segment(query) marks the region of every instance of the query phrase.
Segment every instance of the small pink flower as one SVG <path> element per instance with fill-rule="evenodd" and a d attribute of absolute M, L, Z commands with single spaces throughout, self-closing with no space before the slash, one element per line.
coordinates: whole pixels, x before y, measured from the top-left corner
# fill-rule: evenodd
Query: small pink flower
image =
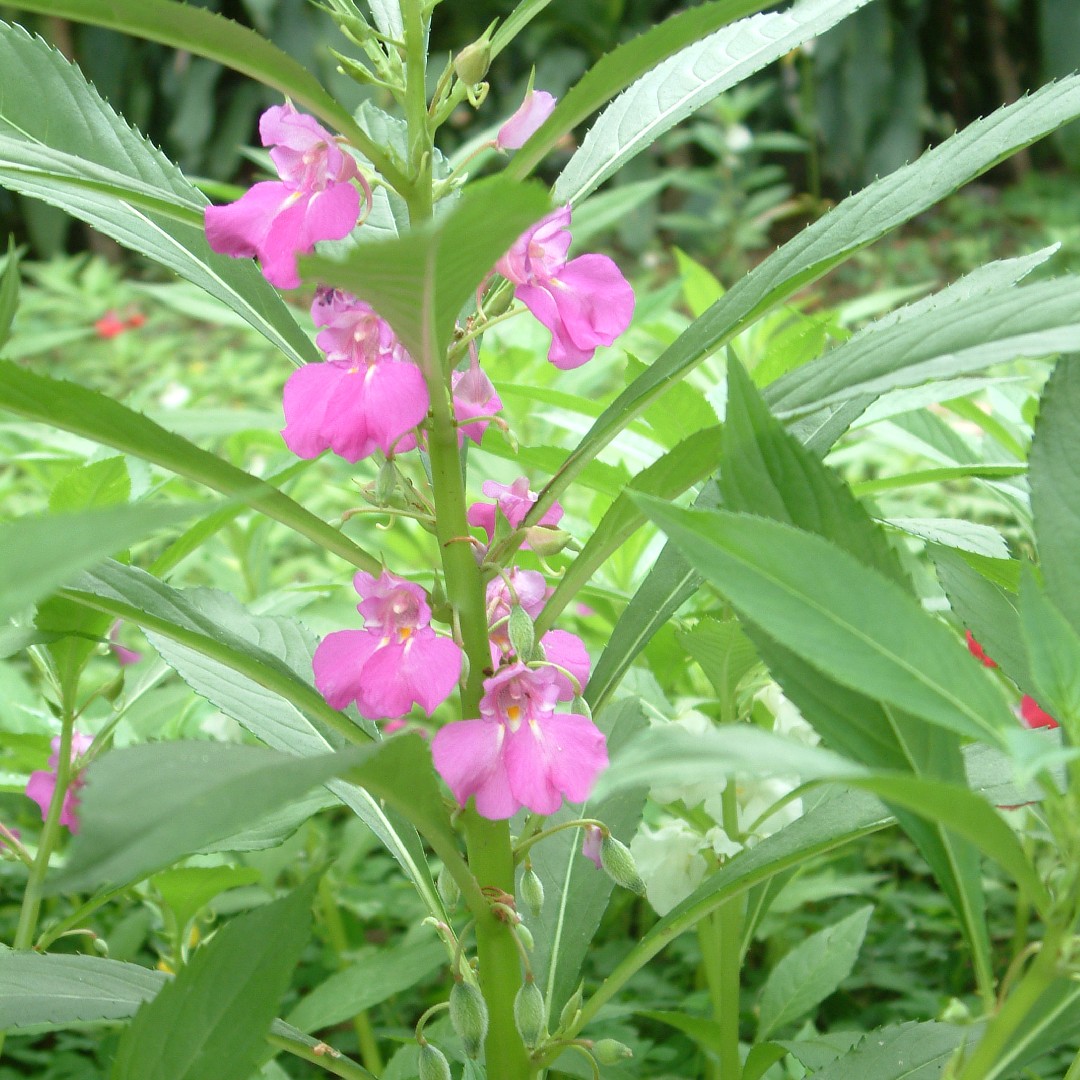
<path fill-rule="evenodd" d="M 1049 714 L 1045 712 L 1031 696 L 1023 695 L 1020 705 L 1020 716 L 1023 723 L 1031 729 L 1047 728 L 1051 729 L 1060 727 L 1058 721 Z"/>
<path fill-rule="evenodd" d="M 553 629 L 543 635 L 541 641 L 546 661 L 570 673 L 577 682 L 582 693 L 588 681 L 591 668 L 590 658 L 582 640 L 574 634 L 563 630 Z M 571 680 L 561 671 L 553 669 L 556 683 L 559 689 L 559 700 L 571 701 L 579 692 Z"/>
<path fill-rule="evenodd" d="M 114 311 L 110 310 L 93 324 L 96 335 L 104 339 L 111 339 L 123 333 L 129 328 L 127 323 Z"/>
<path fill-rule="evenodd" d="M 452 373 L 453 412 L 458 426 L 458 446 L 463 445 L 466 436 L 479 446 L 490 420 L 477 418 L 489 417 L 502 409 L 502 403 L 491 380 L 480 368 L 476 354 L 472 352 L 468 369 L 462 372 L 456 371 Z"/>
<path fill-rule="evenodd" d="M 119 664 L 124 667 L 134 664 L 142 659 L 142 654 L 119 644 L 119 633 L 121 625 L 121 620 L 115 620 L 109 631 L 109 646 Z"/>
<path fill-rule="evenodd" d="M 60 822 L 75 834 L 78 830 L 77 808 L 78 804 L 77 792 L 84 782 L 78 768 L 78 759 L 88 751 L 92 743 L 92 737 L 75 732 L 72 736 L 71 751 L 71 762 L 73 769 L 63 800 Z M 48 759 L 49 771 L 37 770 L 32 773 L 24 793 L 39 805 L 44 822 L 56 788 L 56 769 L 59 761 L 60 737 L 54 737 L 51 741 L 52 753 Z"/>
<path fill-rule="evenodd" d="M 553 335 L 547 358 L 559 369 L 570 369 L 580 366 L 592 358 L 598 345 L 611 345 L 629 325 L 634 311 L 634 292 L 612 259 L 602 255 L 588 254 L 566 261 L 570 243 L 570 207 L 563 207 L 549 215 L 525 232 L 496 265 L 496 270 L 515 285 L 515 295 Z"/>
<path fill-rule="evenodd" d="M 496 147 L 503 150 L 518 149 L 535 133 L 551 114 L 558 100 L 546 91 L 535 91 L 530 89 L 517 110 L 500 128 L 495 141 Z"/>
<path fill-rule="evenodd" d="M 531 491 L 527 477 L 520 477 L 509 486 L 492 481 L 485 481 L 482 486 L 482 492 L 496 503 L 474 503 L 467 510 L 467 520 L 471 526 L 482 529 L 487 535 L 489 542 L 495 534 L 497 508 L 514 530 L 520 527 L 525 517 L 537 501 L 537 496 Z M 550 507 L 536 524 L 554 526 L 558 524 L 565 512 L 557 501 Z"/>
<path fill-rule="evenodd" d="M 338 147 L 333 137 L 311 117 L 297 112 L 291 104 L 266 109 L 259 122 L 262 145 L 274 147 L 269 153 L 282 180 L 257 183 L 237 201 L 225 207 L 206 207 L 205 224 L 208 243 L 214 251 L 236 257 L 258 257 L 266 280 L 280 288 L 295 288 L 300 284 L 295 256 L 312 252 L 317 241 L 343 239 L 354 229 L 360 214 L 360 193 L 350 181 L 356 179 L 365 184 L 352 158 Z"/>
<path fill-rule="evenodd" d="M 590 825 L 583 827 L 582 855 L 591 860 L 598 869 L 602 869 L 601 852 L 603 840 L 603 832 L 598 826 Z"/>
<path fill-rule="evenodd" d="M 316 687 L 331 706 L 341 710 L 354 700 L 360 713 L 368 719 L 396 719 L 405 715 L 417 703 L 429 715 L 451 694 L 460 677 L 463 653 L 453 640 L 437 635 L 429 625 L 431 612 L 422 588 L 384 570 L 378 579 L 362 571 L 354 576 L 354 585 L 362 600 L 358 608 L 365 621 L 365 629 L 337 631 L 326 636 L 315 650 L 313 665 Z"/>
<path fill-rule="evenodd" d="M 530 669 L 520 662 L 506 666 L 484 682 L 485 692 L 480 704 L 481 719 L 454 722 L 436 732 L 431 746 L 436 768 L 462 806 L 473 796 L 478 814 L 493 820 L 507 819 L 523 807 L 544 815 L 554 813 L 565 799 L 576 803 L 587 799 L 597 775 L 608 763 L 605 737 L 588 718 L 575 714 L 557 714 L 553 709 L 560 693 L 551 668 Z"/>
<path fill-rule="evenodd" d="M 501 658 L 500 653 L 509 653 L 510 647 L 507 622 L 513 602 L 511 587 L 518 603 L 531 619 L 536 619 L 553 590 L 549 588 L 543 575 L 537 571 L 523 570 L 515 567 L 511 569 L 505 577 L 501 575 L 489 582 L 486 589 L 486 610 L 491 639 L 497 650 L 493 656 L 497 664 Z"/>
<path fill-rule="evenodd" d="M 984 666 L 995 669 L 998 665 L 986 653 L 981 645 L 974 637 L 970 630 L 965 630 L 966 643 L 969 651 L 974 656 L 981 661 Z"/>

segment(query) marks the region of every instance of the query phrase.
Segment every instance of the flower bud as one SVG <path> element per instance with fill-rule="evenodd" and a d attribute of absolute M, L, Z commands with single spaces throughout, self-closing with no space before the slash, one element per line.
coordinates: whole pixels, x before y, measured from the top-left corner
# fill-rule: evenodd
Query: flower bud
<path fill-rule="evenodd" d="M 606 1038 L 596 1042 L 592 1048 L 592 1052 L 598 1062 L 603 1065 L 615 1065 L 633 1056 L 631 1049 L 617 1040 Z"/>
<path fill-rule="evenodd" d="M 542 912 L 544 901 L 544 890 L 543 885 L 539 877 L 532 868 L 528 867 L 522 875 L 520 886 L 520 893 L 535 918 L 539 918 Z"/>
<path fill-rule="evenodd" d="M 603 838 L 600 854 L 601 866 L 616 884 L 639 895 L 645 895 L 645 885 L 638 871 L 630 849 L 609 834 Z"/>
<path fill-rule="evenodd" d="M 91 940 L 92 947 L 97 954 L 103 957 L 108 958 L 110 954 L 109 947 L 107 941 L 103 938 L 95 935 Z"/>
<path fill-rule="evenodd" d="M 453 910 L 458 904 L 460 897 L 460 890 L 456 881 L 444 865 L 438 875 L 436 883 L 437 891 L 447 910 Z"/>
<path fill-rule="evenodd" d="M 526 925 L 522 922 L 518 922 L 514 927 L 514 931 L 517 935 L 519 939 L 528 951 L 533 951 L 535 945 L 533 935 Z"/>
<path fill-rule="evenodd" d="M 386 460 L 382 465 L 379 470 L 375 484 L 375 497 L 379 505 L 386 506 L 390 504 L 397 487 L 398 470 L 392 460 Z"/>
<path fill-rule="evenodd" d="M 565 1032 L 575 1025 L 580 1015 L 583 1002 L 583 989 L 580 984 L 575 992 L 564 1006 L 560 1015 L 559 1026 L 559 1032 Z"/>
<path fill-rule="evenodd" d="M 525 529 L 526 541 L 532 550 L 541 558 L 549 557 L 562 551 L 573 539 L 571 534 L 561 529 L 540 525 L 534 525 Z"/>
<path fill-rule="evenodd" d="M 524 661 L 532 655 L 535 643 L 535 632 L 532 620 L 520 605 L 513 605 L 510 610 L 507 631 L 512 650 L 518 658 Z"/>
<path fill-rule="evenodd" d="M 545 1018 L 543 995 L 530 976 L 519 990 L 515 998 L 514 1013 L 516 1027 L 525 1045 L 530 1048 L 535 1047 L 540 1042 L 544 1032 Z"/>
<path fill-rule="evenodd" d="M 571 702 L 570 711 L 572 713 L 584 716 L 591 721 L 592 713 L 591 708 L 585 698 L 579 695 L 575 695 Z"/>
<path fill-rule="evenodd" d="M 439 1050 L 429 1043 L 425 1042 L 420 1048 L 418 1062 L 418 1072 L 419 1080 L 452 1080 L 451 1070 L 447 1059 Z"/>
<path fill-rule="evenodd" d="M 482 81 L 487 73 L 490 64 L 491 54 L 491 42 L 482 38 L 462 48 L 453 61 L 454 72 L 462 82 L 470 86 L 474 86 Z"/>
<path fill-rule="evenodd" d="M 477 1058 L 487 1034 L 488 1024 L 488 1010 L 482 994 L 477 987 L 462 981 L 454 984 L 449 997 L 449 1013 L 452 1026 L 462 1041 L 466 1054 L 471 1058 Z"/>

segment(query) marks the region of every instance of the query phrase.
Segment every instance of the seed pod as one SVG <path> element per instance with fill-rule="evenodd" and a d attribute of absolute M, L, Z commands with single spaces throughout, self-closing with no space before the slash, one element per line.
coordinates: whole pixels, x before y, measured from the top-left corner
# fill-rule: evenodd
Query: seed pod
<path fill-rule="evenodd" d="M 535 640 L 535 632 L 532 620 L 522 607 L 515 605 L 510 609 L 507 630 L 512 649 L 518 658 L 524 660 L 532 656 Z"/>
<path fill-rule="evenodd" d="M 531 932 L 523 922 L 519 922 L 514 927 L 514 931 L 528 952 L 533 951 L 535 945 L 533 936 Z"/>
<path fill-rule="evenodd" d="M 602 842 L 600 856 L 602 867 L 615 883 L 639 895 L 645 895 L 645 885 L 638 871 L 630 850 L 613 836 L 608 834 Z"/>
<path fill-rule="evenodd" d="M 488 1030 L 488 1010 L 483 997 L 476 986 L 463 982 L 456 982 L 451 991 L 449 999 L 449 1015 L 454 1030 L 462 1040 L 467 1055 L 472 1059 L 478 1057 Z"/>
<path fill-rule="evenodd" d="M 532 979 L 528 978 L 516 995 L 514 1005 L 514 1014 L 516 1027 L 525 1045 L 530 1048 L 535 1047 L 543 1037 L 545 1023 L 543 995 Z"/>
<path fill-rule="evenodd" d="M 455 880 L 444 865 L 437 876 L 436 886 L 438 893 L 448 911 L 451 911 L 456 908 L 460 898 L 460 890 Z"/>
<path fill-rule="evenodd" d="M 568 1030 L 576 1023 L 581 1011 L 583 1000 L 583 989 L 581 984 L 564 1006 L 560 1015 L 559 1026 L 559 1031 L 563 1032 Z"/>
<path fill-rule="evenodd" d="M 534 552 L 541 558 L 549 557 L 557 554 L 565 548 L 573 538 L 570 533 L 554 527 L 539 525 L 526 527 L 526 541 Z"/>
<path fill-rule="evenodd" d="M 593 1054 L 599 1063 L 603 1065 L 615 1065 L 633 1056 L 631 1049 L 617 1040 L 606 1038 L 595 1043 L 592 1049 Z"/>
<path fill-rule="evenodd" d="M 439 1050 L 429 1043 L 425 1043 L 420 1047 L 418 1063 L 418 1070 L 419 1080 L 452 1080 L 451 1070 L 447 1059 Z"/>
<path fill-rule="evenodd" d="M 487 73 L 490 64 L 491 54 L 491 43 L 483 38 L 468 45 L 459 52 L 453 61 L 454 71 L 462 82 L 470 86 L 474 86 L 482 81 Z"/>
<path fill-rule="evenodd" d="M 534 918 L 539 918 L 542 912 L 544 901 L 544 890 L 543 885 L 539 877 L 532 868 L 528 867 L 522 875 L 520 883 L 520 893 L 522 898 L 528 906 Z"/>

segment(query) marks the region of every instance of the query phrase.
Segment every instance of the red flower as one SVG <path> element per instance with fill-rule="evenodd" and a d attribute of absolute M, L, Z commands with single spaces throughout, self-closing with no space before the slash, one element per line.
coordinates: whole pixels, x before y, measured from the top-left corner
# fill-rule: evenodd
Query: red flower
<path fill-rule="evenodd" d="M 994 668 L 998 666 L 985 652 L 983 648 L 980 644 L 974 637 L 970 630 L 966 630 L 965 634 L 968 650 L 987 667 Z"/>
<path fill-rule="evenodd" d="M 1054 718 L 1044 711 L 1030 695 L 1023 695 L 1020 706 L 1020 715 L 1022 720 L 1027 727 L 1032 729 L 1045 728 L 1056 728 L 1060 726 Z"/>

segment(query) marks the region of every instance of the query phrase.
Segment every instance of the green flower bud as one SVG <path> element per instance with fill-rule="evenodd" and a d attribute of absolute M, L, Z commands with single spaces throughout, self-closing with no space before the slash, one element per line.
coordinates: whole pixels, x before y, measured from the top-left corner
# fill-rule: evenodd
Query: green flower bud
<path fill-rule="evenodd" d="M 460 890 L 456 881 L 444 865 L 438 875 L 436 883 L 437 890 L 447 910 L 453 910 L 457 905 L 460 899 Z"/>
<path fill-rule="evenodd" d="M 419 1080 L 452 1080 L 451 1070 L 447 1059 L 439 1050 L 429 1043 L 425 1043 L 420 1047 L 418 1063 L 418 1070 Z"/>
<path fill-rule="evenodd" d="M 531 952 L 534 948 L 534 941 L 532 933 L 523 922 L 518 922 L 514 928 L 514 931 L 527 950 Z"/>
<path fill-rule="evenodd" d="M 472 43 L 461 50 L 453 60 L 454 71 L 462 82 L 470 86 L 474 86 L 482 81 L 487 73 L 490 64 L 491 54 L 491 43 L 483 38 Z"/>
<path fill-rule="evenodd" d="M 108 943 L 104 938 L 96 936 L 91 939 L 92 947 L 97 954 L 103 957 L 108 958 L 110 954 Z"/>
<path fill-rule="evenodd" d="M 396 466 L 390 459 L 383 463 L 378 472 L 375 484 L 375 497 L 379 505 L 386 506 L 390 504 L 396 490 L 398 481 L 398 471 Z"/>
<path fill-rule="evenodd" d="M 591 708 L 585 698 L 579 695 L 575 695 L 571 702 L 570 711 L 575 714 L 582 715 L 591 720 L 592 716 Z"/>
<path fill-rule="evenodd" d="M 525 531 L 527 541 L 533 551 L 541 558 L 549 557 L 562 551 L 573 538 L 569 533 L 561 529 L 538 525 L 527 527 Z"/>
<path fill-rule="evenodd" d="M 544 901 L 544 890 L 543 885 L 539 877 L 530 866 L 523 872 L 520 883 L 520 893 L 535 918 L 539 918 L 542 912 Z"/>
<path fill-rule="evenodd" d="M 526 1046 L 530 1048 L 535 1047 L 543 1037 L 545 1025 L 545 1015 L 543 995 L 530 977 L 519 990 L 515 998 L 514 1007 L 515 1022 L 518 1032 Z"/>
<path fill-rule="evenodd" d="M 518 605 L 514 605 L 510 610 L 507 630 L 512 649 L 517 657 L 524 660 L 532 655 L 535 642 L 535 632 L 533 622 L 527 613 Z"/>
<path fill-rule="evenodd" d="M 613 1039 L 602 1039 L 595 1043 L 592 1049 L 593 1054 L 599 1063 L 603 1065 L 615 1065 L 633 1056 L 631 1049 L 624 1044 Z"/>
<path fill-rule="evenodd" d="M 559 1026 L 559 1032 L 565 1032 L 575 1025 L 580 1015 L 583 1002 L 583 987 L 580 985 L 564 1006 L 560 1015 Z"/>
<path fill-rule="evenodd" d="M 600 856 L 602 867 L 615 883 L 639 895 L 645 895 L 645 885 L 639 874 L 630 850 L 613 836 L 609 834 L 602 840 Z"/>
<path fill-rule="evenodd" d="M 450 993 L 449 1002 L 449 1015 L 454 1030 L 462 1040 L 467 1055 L 472 1059 L 478 1057 L 488 1030 L 488 1010 L 483 997 L 476 986 L 463 982 L 456 982 Z"/>

